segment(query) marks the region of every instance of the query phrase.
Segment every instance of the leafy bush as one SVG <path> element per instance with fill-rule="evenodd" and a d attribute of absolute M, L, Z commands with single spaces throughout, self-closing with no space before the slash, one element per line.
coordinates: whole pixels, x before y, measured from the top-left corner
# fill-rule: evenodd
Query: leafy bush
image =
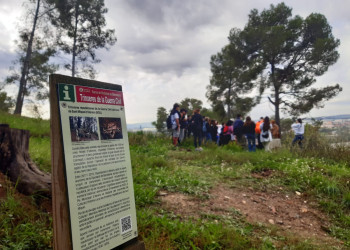
<path fill-rule="evenodd" d="M 342 162 L 347 163 L 350 167 L 350 147 L 346 145 L 333 143 L 328 140 L 327 137 L 319 132 L 319 128 L 308 124 L 305 127 L 305 131 L 303 143 L 303 147 L 300 149 L 296 144 L 293 148 L 291 145 L 294 136 L 291 131 L 285 134 L 283 140 L 284 144 L 287 148 L 291 148 L 293 153 L 297 156 L 302 157 L 313 157 L 322 158 L 330 160 L 334 162 Z"/>

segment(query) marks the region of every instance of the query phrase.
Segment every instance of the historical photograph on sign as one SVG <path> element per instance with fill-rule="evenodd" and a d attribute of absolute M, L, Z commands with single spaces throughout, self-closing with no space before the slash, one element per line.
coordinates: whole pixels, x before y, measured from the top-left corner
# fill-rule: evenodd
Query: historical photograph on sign
<path fill-rule="evenodd" d="M 72 142 L 83 141 L 88 141 L 99 140 L 97 125 L 97 119 L 94 117 L 82 117 L 70 116 L 69 118 L 70 126 L 71 140 Z"/>
<path fill-rule="evenodd" d="M 100 116 L 99 120 L 100 132 L 101 136 L 101 140 L 119 139 L 123 139 L 122 128 L 121 123 L 121 119 L 119 118 L 101 118 Z"/>

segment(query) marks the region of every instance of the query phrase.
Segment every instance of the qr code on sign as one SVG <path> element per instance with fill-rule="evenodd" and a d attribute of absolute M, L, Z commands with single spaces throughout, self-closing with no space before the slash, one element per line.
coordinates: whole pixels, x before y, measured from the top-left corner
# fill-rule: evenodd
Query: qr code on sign
<path fill-rule="evenodd" d="M 131 230 L 132 229 L 131 216 L 130 215 L 123 218 L 120 219 L 121 228 L 121 232 L 122 234 Z"/>

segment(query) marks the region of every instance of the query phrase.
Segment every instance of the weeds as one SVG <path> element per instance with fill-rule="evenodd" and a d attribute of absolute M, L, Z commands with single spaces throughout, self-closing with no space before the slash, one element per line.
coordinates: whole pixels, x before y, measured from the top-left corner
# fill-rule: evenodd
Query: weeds
<path fill-rule="evenodd" d="M 51 151 L 50 138 L 48 137 L 41 138 L 37 137 L 31 137 L 29 143 L 29 153 L 31 157 L 31 158 L 38 166 L 42 171 L 49 172 L 51 171 Z"/>
<path fill-rule="evenodd" d="M 153 137 L 146 146 L 140 146 L 140 139 L 131 147 L 134 176 L 134 180 L 138 186 L 135 192 L 137 197 L 147 197 L 147 199 L 136 200 L 140 210 L 147 209 L 153 219 L 157 218 L 153 224 L 162 229 L 162 233 L 156 233 L 148 230 L 143 236 L 147 246 L 157 249 L 164 247 L 182 249 L 194 247 L 203 248 L 217 248 L 234 247 L 225 242 L 225 238 L 215 239 L 211 238 L 203 239 L 204 235 L 210 231 L 206 226 L 202 234 L 188 233 L 186 246 L 182 240 L 183 234 L 169 235 L 168 227 L 175 231 L 180 230 L 187 230 L 184 225 L 188 222 L 176 220 L 169 225 L 167 220 L 175 220 L 164 215 L 159 219 L 156 211 L 148 207 L 157 204 L 157 192 L 162 189 L 171 192 L 179 192 L 207 199 L 210 188 L 217 183 L 223 183 L 255 186 L 259 189 L 269 186 L 272 190 L 282 186 L 286 192 L 300 191 L 319 200 L 320 208 L 331 215 L 334 221 L 334 228 L 331 234 L 340 239 L 349 242 L 348 226 L 349 220 L 347 213 L 350 202 L 348 179 L 350 175 L 349 167 L 343 159 L 336 161 L 327 155 L 321 158 L 315 156 L 314 149 L 307 142 L 303 151 L 284 149 L 271 153 L 260 151 L 253 153 L 245 152 L 233 144 L 223 147 L 207 144 L 202 152 L 196 152 L 188 141 L 182 144 L 183 150 L 172 150 L 171 142 L 165 138 L 160 138 Z M 257 243 L 253 240 L 254 236 L 249 233 L 244 233 L 246 226 L 233 217 L 224 219 L 210 216 L 202 216 L 199 222 L 214 226 L 217 222 L 222 225 L 222 231 L 227 230 L 231 227 L 240 232 L 248 246 L 258 244 L 261 249 L 274 249 L 279 244 L 293 244 L 292 249 L 318 249 L 308 241 L 297 240 L 293 237 L 283 238 L 265 230 L 257 235 L 271 235 L 262 237 Z M 252 173 L 266 173 L 273 172 L 272 178 L 264 178 L 259 183 L 253 182 Z M 152 238 L 156 236 L 162 238 L 160 245 Z M 145 226 L 141 218 L 141 227 Z M 201 240 L 197 240 L 200 234 Z M 252 226 L 256 231 L 256 226 Z"/>
<path fill-rule="evenodd" d="M 8 113 L 0 111 L 0 124 L 9 124 L 10 128 L 15 128 L 19 129 L 28 130 L 30 131 L 30 135 L 36 137 L 40 137 L 49 136 L 50 134 L 50 121 L 36 118 L 30 118 L 22 116 L 12 115 Z"/>
<path fill-rule="evenodd" d="M 139 230 L 143 238 L 148 244 L 149 249 L 248 249 L 254 246 L 255 242 L 249 239 L 250 233 L 246 232 L 247 235 L 243 235 L 233 227 L 227 227 L 226 225 L 210 220 L 204 223 L 200 220 L 182 221 L 180 219 L 165 213 L 156 215 L 153 210 L 141 209 L 137 213 L 140 226 Z M 152 232 L 150 232 L 150 228 L 152 228 Z"/>
<path fill-rule="evenodd" d="M 306 126 L 305 140 L 303 149 L 291 148 L 292 134 L 284 136 L 284 149 L 270 153 L 260 151 L 249 153 L 232 143 L 223 147 L 218 147 L 214 144 L 206 143 L 202 152 L 195 151 L 191 139 L 187 139 L 175 150 L 171 144 L 170 137 L 141 132 L 129 133 L 129 138 L 138 224 L 138 230 L 148 249 L 315 249 L 328 248 L 322 241 L 319 246 L 290 234 L 281 234 L 277 226 L 267 226 L 260 223 L 248 223 L 245 219 L 244 211 L 239 212 L 233 208 L 227 214 L 217 215 L 209 213 L 200 215 L 199 219 L 185 218 L 164 209 L 158 196 L 160 191 L 177 192 L 196 197 L 200 201 L 210 198 L 210 189 L 221 183 L 231 187 L 239 186 L 244 188 L 251 187 L 258 191 L 277 190 L 288 193 L 297 191 L 301 192 L 330 217 L 329 234 L 343 241 L 345 247 L 350 247 L 350 180 L 350 153 L 348 148 L 336 145 L 328 145 L 326 139 L 318 134 L 314 128 Z M 52 233 L 50 216 L 44 212 L 27 209 L 13 193 L 9 192 L 5 200 L 0 202 L 0 249 L 46 249 L 51 248 Z M 45 171 L 50 171 L 50 163 L 48 131 L 39 125 L 31 126 L 29 120 L 19 122 L 18 117 L 9 122 L 1 116 L 1 122 L 11 124 L 25 124 L 32 134 L 30 142 L 30 156 Z M 49 125 L 47 121 L 33 119 L 33 124 L 44 124 Z M 259 179 L 254 176 L 269 175 Z M 40 127 L 39 132 L 33 127 Z"/>
<path fill-rule="evenodd" d="M 345 208 L 350 210 L 350 192 L 348 192 L 344 194 L 343 197 L 343 202 L 342 202 Z"/>
<path fill-rule="evenodd" d="M 52 237 L 51 218 L 48 214 L 42 213 L 36 209 L 31 209 L 33 205 L 27 204 L 25 207 L 15 195 L 12 187 L 8 186 L 7 189 L 7 196 L 5 200 L 0 202 L 0 249 L 52 249 Z M 27 200 L 28 203 L 31 201 Z"/>
<path fill-rule="evenodd" d="M 292 148 L 290 144 L 292 140 L 293 136 L 292 136 L 291 132 L 286 134 L 283 141 L 286 146 L 292 149 L 292 151 L 296 157 L 314 157 L 318 158 L 327 159 L 330 161 L 338 163 L 340 162 L 345 163 L 350 168 L 350 147 L 343 144 L 330 143 L 326 136 L 319 133 L 318 128 L 310 125 L 305 125 L 305 138 L 303 142 L 303 148 L 301 149 L 296 146 Z"/>

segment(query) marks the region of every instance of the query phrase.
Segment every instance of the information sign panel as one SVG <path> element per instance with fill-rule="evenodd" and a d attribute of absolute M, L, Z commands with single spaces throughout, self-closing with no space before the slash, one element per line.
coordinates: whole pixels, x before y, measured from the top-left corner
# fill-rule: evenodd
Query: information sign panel
<path fill-rule="evenodd" d="M 123 93 L 114 89 L 109 89 L 106 84 L 101 87 L 97 86 L 75 84 L 71 82 L 57 82 L 57 95 L 64 159 L 66 187 L 68 201 L 72 249 L 110 249 L 116 247 L 137 237 L 137 230 L 136 215 L 130 156 L 124 106 Z"/>

